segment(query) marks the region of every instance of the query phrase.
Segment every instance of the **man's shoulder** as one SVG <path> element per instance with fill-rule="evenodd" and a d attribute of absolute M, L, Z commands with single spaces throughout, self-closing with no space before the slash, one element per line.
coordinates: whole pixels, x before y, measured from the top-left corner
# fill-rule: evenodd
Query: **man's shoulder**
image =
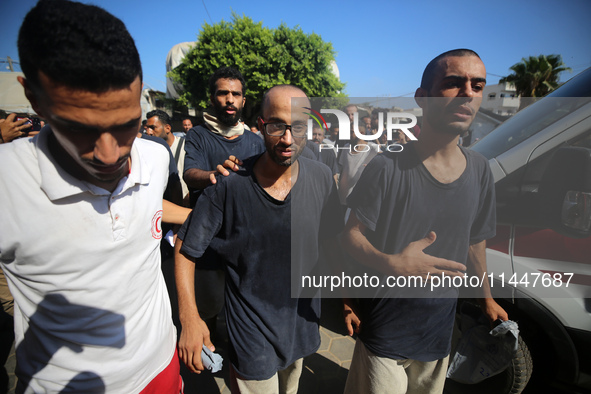
<path fill-rule="evenodd" d="M 147 135 L 145 135 L 140 138 L 136 138 L 134 142 L 135 145 L 140 152 L 147 152 L 147 154 L 164 154 L 168 155 L 168 151 L 170 151 L 170 148 L 166 142 L 160 138 L 156 137 L 152 137 Z"/>
<path fill-rule="evenodd" d="M 259 142 L 264 145 L 264 139 L 260 136 L 247 129 L 246 128 L 242 136 L 251 141 L 254 141 Z"/>
<path fill-rule="evenodd" d="M 250 131 L 245 129 L 243 133 L 235 138 L 230 139 L 226 138 L 221 135 L 211 131 L 206 127 L 202 125 L 199 125 L 192 128 L 187 134 L 187 140 L 215 140 L 220 142 L 229 144 L 240 143 L 244 141 L 250 142 L 254 141 L 263 144 L 263 140 L 259 137 Z"/>
<path fill-rule="evenodd" d="M 13 141 L 9 143 L 0 144 L 0 160 L 4 161 L 7 160 L 12 160 L 16 158 L 20 160 L 25 160 L 25 158 L 21 158 L 20 155 L 25 154 L 34 154 L 35 150 L 35 143 L 32 138 L 21 138 Z"/>
<path fill-rule="evenodd" d="M 301 166 L 304 170 L 307 177 L 315 179 L 325 179 L 332 180 L 332 172 L 330 168 L 325 164 L 320 161 L 316 160 L 300 155 L 297 159 Z"/>
<path fill-rule="evenodd" d="M 215 185 L 222 184 L 225 186 L 231 184 L 238 182 L 242 182 L 247 181 L 254 178 L 254 166 L 256 162 L 262 154 L 258 154 L 248 158 L 243 161 L 242 166 L 236 171 L 229 171 L 229 175 L 225 176 L 218 174 L 216 177 L 217 181 Z M 212 186 L 208 186 L 209 189 Z"/>
<path fill-rule="evenodd" d="M 393 152 L 387 151 L 380 154 L 376 154 L 369 162 L 367 165 L 368 167 L 379 168 L 387 168 L 391 169 L 399 166 L 400 162 L 403 162 L 409 160 L 409 152 L 404 152 L 404 150 L 400 152 Z"/>
<path fill-rule="evenodd" d="M 3 182 L 15 181 L 20 182 L 25 178 L 30 178 L 33 174 L 39 172 L 38 154 L 36 144 L 32 138 L 21 138 L 8 143 L 0 144 L 0 177 L 3 178 Z M 48 158 L 52 161 L 52 156 Z"/>
<path fill-rule="evenodd" d="M 199 134 L 204 133 L 209 134 L 213 134 L 212 132 L 203 125 L 198 125 L 196 126 L 195 126 L 187 132 L 187 135 L 192 134 Z"/>
<path fill-rule="evenodd" d="M 468 148 L 460 147 L 464 153 L 467 159 L 469 166 L 474 169 L 474 170 L 481 178 L 488 174 L 492 175 L 492 171 L 491 171 L 488 159 L 479 152 L 477 152 Z"/>
<path fill-rule="evenodd" d="M 474 162 L 479 163 L 488 163 L 488 159 L 479 152 L 473 150 L 465 147 L 460 146 L 460 148 L 466 156 L 471 158 Z"/>
<path fill-rule="evenodd" d="M 202 125 L 198 125 L 187 131 L 185 139 L 188 141 L 201 140 L 205 138 L 214 138 L 214 134 L 205 127 Z"/>
<path fill-rule="evenodd" d="M 173 152 L 178 148 L 182 149 L 185 143 L 185 138 L 187 138 L 183 135 L 184 136 L 174 136 L 174 141 L 172 145 L 170 148 Z"/>

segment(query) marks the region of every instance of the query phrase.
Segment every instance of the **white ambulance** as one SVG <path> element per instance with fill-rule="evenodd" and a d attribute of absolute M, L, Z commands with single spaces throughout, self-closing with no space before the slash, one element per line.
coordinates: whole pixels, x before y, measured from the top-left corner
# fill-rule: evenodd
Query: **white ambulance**
<path fill-rule="evenodd" d="M 488 272 L 494 274 L 493 295 L 508 312 L 511 319 L 518 322 L 523 342 L 513 366 L 500 376 L 485 380 L 481 386 L 466 392 L 517 393 L 522 391 L 533 369 L 533 374 L 524 392 L 540 393 L 569 392 L 578 393 L 591 392 L 591 68 L 575 77 L 551 94 L 526 107 L 471 147 L 488 158 L 496 183 L 498 225 L 496 237 L 487 242 L 487 256 Z"/>

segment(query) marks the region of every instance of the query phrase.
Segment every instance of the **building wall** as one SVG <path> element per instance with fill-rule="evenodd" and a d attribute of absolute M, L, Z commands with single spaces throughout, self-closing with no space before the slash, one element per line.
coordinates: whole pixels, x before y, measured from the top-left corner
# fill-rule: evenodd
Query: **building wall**
<path fill-rule="evenodd" d="M 511 83 L 503 83 L 502 84 L 488 85 L 484 88 L 483 95 L 482 108 L 489 110 L 498 115 L 512 115 L 516 113 L 519 107 L 520 102 L 520 98 L 517 96 L 515 88 Z"/>

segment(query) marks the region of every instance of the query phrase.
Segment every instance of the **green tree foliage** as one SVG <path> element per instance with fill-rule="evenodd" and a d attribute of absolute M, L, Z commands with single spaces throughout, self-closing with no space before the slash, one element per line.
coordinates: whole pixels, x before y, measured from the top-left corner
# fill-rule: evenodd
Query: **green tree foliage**
<path fill-rule="evenodd" d="M 282 24 L 276 29 L 264 28 L 261 22 L 255 23 L 250 17 L 234 15 L 231 23 L 223 21 L 214 25 L 204 24 L 198 38 L 197 43 L 186 56 L 181 64 L 168 74 L 185 88 L 178 101 L 184 105 L 191 105 L 197 108 L 206 108 L 209 104 L 208 79 L 218 67 L 229 66 L 239 69 L 247 82 L 246 105 L 243 117 L 247 122 L 252 122 L 258 113 L 264 91 L 277 84 L 293 84 L 299 86 L 311 97 L 345 97 L 342 91 L 344 86 L 331 71 L 331 63 L 334 59 L 334 51 L 331 43 L 324 42 L 320 36 L 314 33 L 306 34 L 298 27 L 292 29 Z"/>
<path fill-rule="evenodd" d="M 500 83 L 509 82 L 514 84 L 518 95 L 522 97 L 543 97 L 558 87 L 559 74 L 564 71 L 572 71 L 572 69 L 565 66 L 560 55 L 541 55 L 537 56 L 529 56 L 529 58 L 522 58 L 522 61 L 509 68 L 514 72 L 506 77 L 500 79 Z"/>

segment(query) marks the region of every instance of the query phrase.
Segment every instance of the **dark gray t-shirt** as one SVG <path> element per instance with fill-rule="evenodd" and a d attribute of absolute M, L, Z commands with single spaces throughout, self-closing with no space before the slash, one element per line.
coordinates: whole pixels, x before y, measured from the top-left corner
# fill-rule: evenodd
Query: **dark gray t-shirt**
<path fill-rule="evenodd" d="M 265 151 L 264 141 L 257 135 L 245 129 L 243 134 L 233 139 L 228 139 L 218 134 L 209 131 L 206 127 L 200 125 L 193 128 L 187 133 L 185 147 L 186 152 L 184 166 L 185 171 L 191 168 L 197 168 L 206 171 L 210 171 L 215 170 L 216 166 L 223 163 L 231 154 L 243 161 L 250 157 L 260 154 Z"/>
<path fill-rule="evenodd" d="M 477 152 L 461 148 L 467 160 L 466 170 L 457 180 L 449 184 L 442 184 L 433 177 L 419 159 L 412 143 L 404 145 L 404 151 L 397 153 L 386 153 L 376 156 L 368 165 L 347 201 L 359 219 L 368 229 L 367 239 L 379 250 L 388 254 L 400 253 L 408 244 L 426 237 L 431 230 L 438 234 L 435 242 L 425 249 L 424 253 L 466 264 L 469 246 L 494 236 L 496 224 L 494 181 L 487 160 Z M 426 293 L 429 289 L 421 290 L 420 297 L 410 299 L 407 290 L 397 289 L 392 299 L 392 289 L 378 289 L 375 298 L 359 299 L 362 324 L 360 337 L 368 349 L 379 356 L 397 359 L 403 358 L 430 361 L 444 357 L 449 353 L 457 293 L 456 289 L 442 290 L 442 293 Z"/>
<path fill-rule="evenodd" d="M 318 328 L 320 313 L 320 299 L 291 298 L 291 271 L 309 272 L 318 260 L 318 241 L 321 234 L 338 234 L 340 223 L 331 212 L 339 207 L 334 181 L 328 168 L 321 163 L 299 157 L 299 177 L 285 201 L 276 200 L 260 186 L 251 170 L 257 157 L 244 162 L 244 169 L 225 177 L 218 177 L 218 183 L 205 189 L 190 217 L 177 234 L 183 241 L 182 251 L 193 257 L 200 257 L 209 245 L 220 257 L 226 272 L 226 286 L 225 293 L 227 326 L 232 348 L 230 355 L 231 362 L 241 376 L 250 380 L 261 380 L 269 378 L 295 361 L 316 351 L 320 343 Z"/>
<path fill-rule="evenodd" d="M 265 148 L 263 139 L 246 129 L 243 134 L 233 139 L 228 139 L 211 131 L 204 126 L 198 125 L 193 128 L 187 133 L 185 145 L 186 154 L 184 164 L 184 171 L 194 168 L 206 171 L 211 171 L 215 170 L 217 165 L 221 164 L 232 155 L 243 161 L 253 156 L 256 156 L 264 152 Z M 219 263 L 217 254 L 212 250 L 207 250 L 200 259 L 201 261 L 199 265 L 200 269 L 214 269 Z M 191 189 L 190 196 L 191 201 L 190 205 L 192 208 L 203 191 Z"/>
<path fill-rule="evenodd" d="M 260 137 L 246 129 L 243 134 L 233 139 L 228 139 L 207 129 L 205 126 L 200 125 L 190 129 L 186 136 L 184 169 L 185 173 L 188 169 L 196 168 L 205 171 L 212 171 L 216 169 L 217 165 L 221 164 L 232 155 L 243 161 L 249 158 L 260 154 L 265 151 L 264 141 Z M 191 206 L 194 206 L 195 202 L 201 193 L 201 190 L 191 190 Z"/>

